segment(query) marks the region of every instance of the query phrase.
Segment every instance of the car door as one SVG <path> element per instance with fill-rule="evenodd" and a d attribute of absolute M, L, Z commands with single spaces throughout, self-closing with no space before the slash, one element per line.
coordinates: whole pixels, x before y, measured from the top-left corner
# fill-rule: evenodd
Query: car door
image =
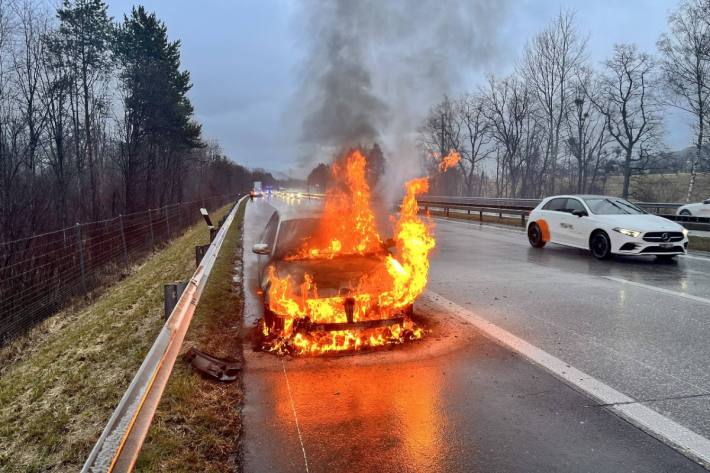
<path fill-rule="evenodd" d="M 564 217 L 565 217 L 564 212 L 566 205 L 567 198 L 558 197 L 550 200 L 544 205 L 540 212 L 548 227 L 550 235 L 550 241 L 555 243 L 568 244 L 561 224 Z"/>
<path fill-rule="evenodd" d="M 588 248 L 589 236 L 592 230 L 593 225 L 588 216 L 588 210 L 580 199 L 570 197 L 567 200 L 565 208 L 565 215 L 561 224 L 567 240 L 570 245 L 584 248 Z M 572 213 L 577 210 L 586 212 L 587 216 L 577 216 Z"/>

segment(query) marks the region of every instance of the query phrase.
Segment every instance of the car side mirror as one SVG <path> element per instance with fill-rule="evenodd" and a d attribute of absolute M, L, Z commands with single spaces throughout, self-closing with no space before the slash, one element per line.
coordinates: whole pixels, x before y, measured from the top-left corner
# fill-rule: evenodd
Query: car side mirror
<path fill-rule="evenodd" d="M 252 252 L 259 255 L 269 255 L 271 251 L 271 249 L 268 244 L 262 243 L 258 243 L 252 246 Z"/>
<path fill-rule="evenodd" d="M 588 216 L 588 214 L 586 210 L 582 209 L 575 209 L 577 210 L 573 210 L 572 214 L 578 217 L 581 217 Z"/>

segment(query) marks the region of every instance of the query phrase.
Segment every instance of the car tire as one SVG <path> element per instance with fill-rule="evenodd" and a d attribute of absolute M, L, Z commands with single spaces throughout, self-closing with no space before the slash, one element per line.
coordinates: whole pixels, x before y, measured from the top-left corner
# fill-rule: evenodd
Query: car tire
<path fill-rule="evenodd" d="M 679 212 L 679 215 L 684 216 L 691 216 L 692 214 L 689 210 L 685 209 L 684 209 Z"/>
<path fill-rule="evenodd" d="M 528 227 L 527 233 L 529 242 L 532 247 L 537 248 L 543 248 L 547 242 L 543 238 L 542 231 L 539 225 L 533 222 Z"/>
<path fill-rule="evenodd" d="M 594 257 L 600 260 L 606 260 L 612 257 L 611 246 L 611 242 L 608 235 L 603 231 L 600 230 L 593 233 L 590 238 L 589 247 L 591 252 Z"/>

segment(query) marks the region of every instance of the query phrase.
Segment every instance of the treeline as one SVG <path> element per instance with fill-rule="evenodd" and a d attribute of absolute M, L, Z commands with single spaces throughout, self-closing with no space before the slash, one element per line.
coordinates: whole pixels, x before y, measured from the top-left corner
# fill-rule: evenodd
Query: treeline
<path fill-rule="evenodd" d="M 56 11 L 48 11 L 41 0 L 0 0 L 0 241 L 14 240 L 31 234 L 67 226 L 79 221 L 93 221 L 141 210 L 215 195 L 248 190 L 253 179 L 270 180 L 271 176 L 261 172 L 255 177 L 251 171 L 226 159 L 216 143 L 205 143 L 187 94 L 191 87 L 190 74 L 180 66 L 180 41 L 170 41 L 165 23 L 141 6 L 136 7 L 118 23 L 108 16 L 106 4 L 100 0 L 65 0 Z"/>
<path fill-rule="evenodd" d="M 633 44 L 616 44 L 609 58 L 597 67 L 587 56 L 586 37 L 580 33 L 574 14 L 563 11 L 542 31 L 529 41 L 512 74 L 504 77 L 490 76 L 484 86 L 461 97 L 446 98 L 432 109 L 419 133 L 428 156 L 444 156 L 453 148 L 463 156 L 458 166 L 435 179 L 433 192 L 466 195 L 492 195 L 504 197 L 537 197 L 564 192 L 589 193 L 603 191 L 608 176 L 623 175 L 622 196 L 629 197 L 631 176 L 664 169 L 663 118 L 667 107 L 674 107 L 686 113 L 694 122 L 694 152 L 685 167 L 690 176 L 687 185 L 687 199 L 692 196 L 696 173 L 710 169 L 707 153 L 708 141 L 708 110 L 710 99 L 710 0 L 684 0 L 669 17 L 668 32 L 659 37 L 656 54 L 642 51 Z"/>

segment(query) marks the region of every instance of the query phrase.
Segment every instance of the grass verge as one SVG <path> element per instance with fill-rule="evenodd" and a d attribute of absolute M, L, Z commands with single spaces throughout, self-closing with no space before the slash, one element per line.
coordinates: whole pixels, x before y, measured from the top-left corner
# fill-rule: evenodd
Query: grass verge
<path fill-rule="evenodd" d="M 194 271 L 194 246 L 208 241 L 208 231 L 200 221 L 166 247 L 132 269 L 125 279 L 106 290 L 92 304 L 76 309 L 70 308 L 52 317 L 23 337 L 0 349 L 0 472 L 78 471 L 150 347 L 163 324 L 163 283 L 187 279 Z M 217 219 L 227 211 L 226 207 L 216 214 Z"/>
<path fill-rule="evenodd" d="M 136 465 L 136 472 L 228 472 L 239 470 L 238 455 L 241 425 L 239 408 L 243 398 L 241 380 L 228 384 L 202 378 L 180 357 L 176 363 Z M 241 283 L 241 230 L 245 208 L 243 203 L 228 233 L 194 315 L 182 348 L 182 353 L 193 346 L 221 358 L 241 358 L 241 332 L 243 303 Z"/>

